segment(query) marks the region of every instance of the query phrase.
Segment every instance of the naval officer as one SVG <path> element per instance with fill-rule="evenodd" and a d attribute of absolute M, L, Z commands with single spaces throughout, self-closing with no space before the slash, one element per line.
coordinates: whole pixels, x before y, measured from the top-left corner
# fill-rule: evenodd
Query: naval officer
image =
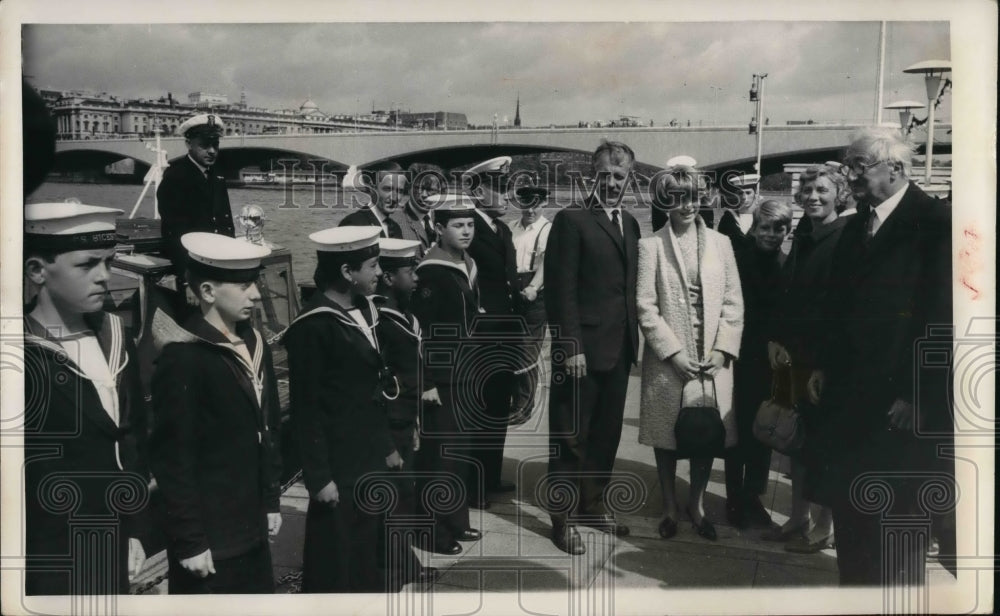
<path fill-rule="evenodd" d="M 180 237 L 189 232 L 200 231 L 235 237 L 235 230 L 229 198 L 224 179 L 214 169 L 220 150 L 220 139 L 225 133 L 225 125 L 218 115 L 209 113 L 192 116 L 178 127 L 178 132 L 184 136 L 188 154 L 173 162 L 164 172 L 157 194 L 165 256 L 174 264 L 180 290 L 187 254 L 180 242 Z M 195 307 L 199 303 L 193 292 L 185 291 L 187 303 Z"/>
<path fill-rule="evenodd" d="M 209 233 L 195 232 L 182 235 L 181 242 L 188 254 L 187 280 L 200 302 L 200 311 L 181 326 L 165 319 L 154 329 L 156 346 L 162 348 L 151 382 L 155 421 L 150 441 L 152 471 L 161 490 L 168 546 L 168 586 L 170 594 L 201 594 L 274 593 L 274 583 L 268 538 L 280 530 L 280 407 L 270 348 L 249 320 L 260 294 L 255 283 L 268 248 L 245 241 Z"/>
<path fill-rule="evenodd" d="M 720 182 L 720 203 L 722 209 L 718 217 L 707 221 L 713 229 L 729 237 L 735 249 L 739 250 L 741 245 L 746 243 L 754 220 L 753 214 L 758 204 L 760 175 L 756 174 L 740 174 L 736 175 L 724 175 Z M 703 217 L 708 213 L 703 210 Z"/>
<path fill-rule="evenodd" d="M 386 579 L 379 570 L 377 554 L 379 514 L 354 491 L 365 475 L 401 468 L 405 465 L 393 441 L 385 403 L 398 394 L 398 386 L 388 377 L 376 332 L 379 316 L 372 298 L 380 275 L 378 238 L 381 228 L 348 226 L 322 230 L 309 236 L 317 251 L 316 292 L 282 338 L 288 352 L 292 426 L 302 463 L 303 476 L 310 498 L 306 520 L 302 592 L 379 592 L 386 589 Z"/>
<path fill-rule="evenodd" d="M 140 569 L 145 558 L 144 542 L 148 536 L 146 509 L 148 477 L 140 456 L 146 417 L 134 345 L 119 316 L 103 312 L 116 240 L 115 220 L 122 210 L 72 203 L 39 203 L 24 206 L 24 274 L 38 292 L 24 311 L 24 365 L 36 368 L 25 375 L 25 457 L 26 593 L 30 595 L 127 594 L 130 580 Z M 108 554 L 86 538 L 98 538 L 105 532 L 117 552 Z"/>

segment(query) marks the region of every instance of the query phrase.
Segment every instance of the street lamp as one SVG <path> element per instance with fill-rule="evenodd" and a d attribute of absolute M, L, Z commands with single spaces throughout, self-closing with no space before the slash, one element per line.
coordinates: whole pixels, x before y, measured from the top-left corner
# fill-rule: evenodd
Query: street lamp
<path fill-rule="evenodd" d="M 754 74 L 752 86 L 749 93 L 749 100 L 756 103 L 756 113 L 750 124 L 749 133 L 757 135 L 757 150 L 756 157 L 755 172 L 761 174 L 762 143 L 763 123 L 763 104 L 764 80 L 768 75 L 764 73 L 762 74 Z"/>
<path fill-rule="evenodd" d="M 931 182 L 935 104 L 941 79 L 945 72 L 951 72 L 951 62 L 946 60 L 929 60 L 914 64 L 902 71 L 906 73 L 924 74 L 928 105 L 927 136 L 925 168 L 925 186 L 929 186 Z"/>
<path fill-rule="evenodd" d="M 925 108 L 924 104 L 916 101 L 906 100 L 892 103 L 883 107 L 886 109 L 898 109 L 901 132 L 904 136 L 908 135 L 909 131 L 910 122 L 912 118 L 912 114 L 911 109 Z"/>

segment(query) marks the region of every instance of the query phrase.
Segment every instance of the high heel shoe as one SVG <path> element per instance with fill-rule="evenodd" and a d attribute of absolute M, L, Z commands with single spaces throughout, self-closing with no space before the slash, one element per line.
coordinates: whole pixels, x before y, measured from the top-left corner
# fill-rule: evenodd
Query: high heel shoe
<path fill-rule="evenodd" d="M 660 523 L 658 527 L 658 532 L 661 538 L 665 539 L 669 539 L 675 536 L 677 533 L 678 528 L 677 521 L 667 515 Z"/>
<path fill-rule="evenodd" d="M 711 541 L 717 541 L 717 534 L 713 524 L 708 520 L 707 516 L 703 516 L 700 523 L 695 523 L 695 518 L 689 507 L 687 512 L 698 535 Z"/>

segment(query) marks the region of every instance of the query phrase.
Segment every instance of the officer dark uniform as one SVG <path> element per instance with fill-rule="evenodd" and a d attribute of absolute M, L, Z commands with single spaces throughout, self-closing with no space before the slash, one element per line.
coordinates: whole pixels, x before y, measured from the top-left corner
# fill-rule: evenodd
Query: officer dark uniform
<path fill-rule="evenodd" d="M 709 226 L 730 238 L 736 250 L 746 241 L 752 219 L 752 213 L 757 204 L 760 178 L 759 174 L 743 174 L 738 176 L 728 177 L 723 177 L 720 187 L 720 198 L 722 202 L 723 208 L 719 214 L 718 220 L 714 220 L 714 216 L 703 210 L 702 214 Z M 740 208 L 745 212 L 739 213 Z"/>
<path fill-rule="evenodd" d="M 378 305 L 379 319 L 376 332 L 383 358 L 398 384 L 398 396 L 386 402 L 390 432 L 396 448 L 405 464 L 393 483 L 398 491 L 395 509 L 387 513 L 387 522 L 379 536 L 380 544 L 379 555 L 384 558 L 388 548 L 395 550 L 386 565 L 400 582 L 417 581 L 428 581 L 436 576 L 436 570 L 423 568 L 410 547 L 414 542 L 414 531 L 406 523 L 412 521 L 416 513 L 414 464 L 415 448 L 419 446 L 416 436 L 418 412 L 424 380 L 421 375 L 420 344 L 422 333 L 420 323 L 410 310 L 408 298 L 389 297 Z M 381 238 L 379 242 L 380 254 L 379 262 L 383 272 L 396 271 L 400 268 L 416 266 L 421 245 L 419 241 L 390 238 Z M 386 287 L 378 292 L 395 297 L 396 290 Z M 396 538 L 387 537 L 390 529 Z"/>
<path fill-rule="evenodd" d="M 330 298 L 324 290 L 340 272 L 341 264 L 364 261 L 378 255 L 378 227 L 339 227 L 314 233 L 309 236 L 317 250 L 317 291 L 282 338 L 288 352 L 292 422 L 302 464 L 304 482 L 311 496 L 307 512 L 303 561 L 303 592 L 381 592 L 386 585 L 377 563 L 377 538 L 380 513 L 364 499 L 365 489 L 360 484 L 364 475 L 374 479 L 389 471 L 386 461 L 394 449 L 384 402 L 395 394 L 384 380 L 385 367 L 374 332 L 379 318 L 374 302 L 362 295 L 354 295 L 355 308 L 349 309 Z M 319 495 L 333 481 L 340 502 L 320 502 Z"/>
<path fill-rule="evenodd" d="M 130 538 L 140 539 L 148 552 L 147 476 L 140 454 L 146 419 L 134 345 L 120 317 L 101 311 L 82 313 L 87 330 L 71 332 L 64 323 L 49 322 L 47 309 L 60 294 L 32 275 L 34 257 L 53 264 L 66 253 L 112 249 L 116 243 L 115 220 L 121 210 L 71 203 L 39 203 L 24 206 L 25 270 L 30 280 L 42 285 L 38 296 L 25 308 L 24 333 L 25 397 L 24 415 L 26 595 L 120 594 L 129 592 L 129 550 L 136 547 Z M 109 554 L 106 545 L 118 550 Z"/>
<path fill-rule="evenodd" d="M 179 326 L 159 311 L 154 316 L 155 345 L 162 349 L 151 382 L 155 422 L 150 439 L 151 466 L 162 496 L 165 530 L 168 537 L 169 589 L 170 594 L 199 594 L 274 593 L 274 584 L 269 543 L 269 514 L 278 515 L 280 504 L 280 409 L 271 352 L 263 338 L 247 319 L 235 322 L 235 332 L 215 321 L 203 299 L 201 311 Z M 182 244 L 188 252 L 188 276 L 197 281 L 253 285 L 259 276 L 260 260 L 270 254 L 270 249 L 241 240 L 198 232 L 182 235 Z M 180 562 L 208 551 L 216 572 L 203 577 L 184 568 Z M 255 287 L 247 289 L 249 301 L 259 294 Z"/>
<path fill-rule="evenodd" d="M 185 136 L 189 154 L 172 163 L 165 171 L 157 192 L 158 207 L 161 218 L 161 232 L 164 244 L 164 253 L 174 265 L 179 275 L 186 259 L 186 253 L 180 243 L 180 237 L 189 232 L 200 231 L 235 237 L 235 231 L 229 198 L 224 179 L 215 172 L 212 166 L 218 153 L 219 139 L 224 133 L 224 124 L 219 116 L 212 114 L 199 114 L 183 122 L 177 131 Z"/>
<path fill-rule="evenodd" d="M 439 233 L 439 243 L 430 249 L 417 268 L 419 279 L 413 298 L 413 311 L 424 328 L 422 353 L 427 380 L 421 390 L 437 389 L 441 405 L 422 403 L 420 413 L 421 443 L 416 462 L 419 476 L 417 487 L 421 504 L 429 501 L 429 493 L 439 479 L 447 482 L 447 502 L 435 510 L 424 512 L 435 518 L 434 542 L 430 549 L 439 553 L 454 555 L 463 551 L 457 541 L 475 541 L 482 535 L 470 526 L 468 496 L 472 489 L 476 467 L 467 460 L 471 457 L 469 403 L 476 398 L 468 389 L 472 375 L 460 369 L 463 354 L 470 350 L 470 326 L 479 309 L 478 271 L 475 261 L 464 251 L 462 263 L 455 262 L 441 246 L 440 227 L 455 219 L 471 219 L 477 215 L 469 197 L 450 195 L 439 200 L 434 212 L 435 224 Z M 450 485 L 456 478 L 462 485 Z"/>
<path fill-rule="evenodd" d="M 486 315 L 505 319 L 485 321 L 490 325 L 479 330 L 503 338 L 510 344 L 517 344 L 525 339 L 525 328 L 517 322 L 520 312 L 520 285 L 517 273 L 517 261 L 510 228 L 499 218 L 506 208 L 506 197 L 503 190 L 504 176 L 509 170 L 511 157 L 505 156 L 485 161 L 467 170 L 464 175 L 478 179 L 481 189 L 473 189 L 477 202 L 477 215 L 475 219 L 475 234 L 468 251 L 479 268 L 480 303 Z M 490 374 L 479 384 L 482 389 L 481 396 L 485 404 L 475 439 L 477 445 L 474 454 L 482 467 L 481 488 L 477 485 L 470 496 L 475 504 L 484 509 L 490 505 L 483 492 L 503 492 L 515 490 L 515 484 L 501 480 L 503 453 L 516 385 L 514 371 L 524 366 L 490 361 Z"/>

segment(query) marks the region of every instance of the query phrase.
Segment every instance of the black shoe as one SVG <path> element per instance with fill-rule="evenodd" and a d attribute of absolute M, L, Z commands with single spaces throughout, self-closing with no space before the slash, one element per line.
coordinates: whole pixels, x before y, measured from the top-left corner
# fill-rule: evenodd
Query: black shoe
<path fill-rule="evenodd" d="M 677 521 L 669 517 L 664 517 L 658 527 L 659 536 L 664 539 L 669 539 L 673 537 L 677 534 L 678 527 L 677 526 Z"/>
<path fill-rule="evenodd" d="M 600 530 L 606 533 L 621 537 L 629 535 L 630 529 L 626 526 L 617 522 L 612 514 L 581 514 L 576 517 L 577 523 L 586 526 Z"/>
<path fill-rule="evenodd" d="M 513 482 L 501 480 L 496 484 L 488 487 L 486 492 L 498 493 L 502 493 L 511 492 L 516 490 L 516 484 Z"/>
<path fill-rule="evenodd" d="M 435 545 L 430 551 L 440 555 L 454 556 L 460 554 L 463 550 L 462 546 L 457 541 L 453 541 L 450 545 L 443 546 L 441 545 Z"/>
<path fill-rule="evenodd" d="M 703 516 L 700 523 L 696 523 L 693 515 L 690 509 L 688 509 L 688 514 L 691 519 L 694 528 L 698 535 L 711 541 L 717 541 L 717 534 L 713 524 L 707 519 L 707 516 Z"/>
<path fill-rule="evenodd" d="M 726 502 L 726 518 L 728 523 L 732 526 L 738 529 L 746 529 L 748 526 L 745 511 L 743 505 L 732 501 L 728 500 Z"/>
<path fill-rule="evenodd" d="M 492 503 L 485 497 L 481 499 L 471 499 L 468 504 L 470 508 L 482 510 L 486 510 L 490 508 Z"/>
<path fill-rule="evenodd" d="M 752 526 L 768 528 L 773 527 L 773 522 L 769 514 L 757 496 L 751 496 L 746 500 L 744 508 L 746 523 Z"/>
<path fill-rule="evenodd" d="M 458 541 L 477 541 L 482 538 L 482 534 L 479 530 L 470 528 L 456 534 L 455 537 Z"/>
<path fill-rule="evenodd" d="M 551 539 L 555 546 L 564 552 L 574 555 L 579 555 L 585 553 L 586 549 L 578 532 L 574 527 L 566 524 L 554 524 L 551 533 Z"/>

